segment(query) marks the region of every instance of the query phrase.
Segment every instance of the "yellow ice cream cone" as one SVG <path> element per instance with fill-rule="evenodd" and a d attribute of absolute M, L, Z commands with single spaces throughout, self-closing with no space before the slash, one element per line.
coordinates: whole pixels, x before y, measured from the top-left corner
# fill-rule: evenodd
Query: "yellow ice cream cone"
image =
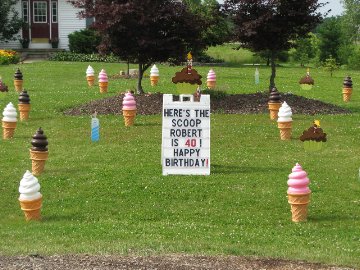
<path fill-rule="evenodd" d="M 95 77 L 93 76 L 87 76 L 86 79 L 87 77 L 87 82 L 89 87 L 90 87 L 94 85 Z"/>
<path fill-rule="evenodd" d="M 43 172 L 45 165 L 45 163 L 48 158 L 49 151 L 34 151 L 30 149 L 30 158 L 32 161 L 32 174 L 35 176 L 39 175 Z"/>
<path fill-rule="evenodd" d="M 342 92 L 343 96 L 343 101 L 345 102 L 349 102 L 351 98 L 352 92 L 352 88 L 343 88 Z"/>
<path fill-rule="evenodd" d="M 32 201 L 22 200 L 19 199 L 20 205 L 24 213 L 26 221 L 35 220 L 40 220 L 41 218 L 42 195 L 39 199 L 33 200 Z"/>
<path fill-rule="evenodd" d="M 108 91 L 108 82 L 99 82 L 100 93 L 107 93 Z"/>
<path fill-rule="evenodd" d="M 23 89 L 23 80 L 14 80 L 14 82 L 15 90 L 20 93 Z"/>
<path fill-rule="evenodd" d="M 134 124 L 134 122 L 137 110 L 123 110 L 123 114 L 125 123 L 125 126 L 133 126 Z"/>
<path fill-rule="evenodd" d="M 291 206 L 292 217 L 292 221 L 295 222 L 302 222 L 307 220 L 308 210 L 308 205 L 310 201 L 310 196 L 311 192 L 306 194 L 288 194 L 288 201 Z"/>
<path fill-rule="evenodd" d="M 159 80 L 159 76 L 150 76 L 151 86 L 156 86 Z"/>
<path fill-rule="evenodd" d="M 278 127 L 280 130 L 280 136 L 281 140 L 289 140 L 291 139 L 292 127 L 292 122 L 278 122 Z"/>
<path fill-rule="evenodd" d="M 14 135 L 15 130 L 17 122 L 10 122 L 2 121 L 3 133 L 3 139 L 9 139 L 13 137 Z"/>
<path fill-rule="evenodd" d="M 273 103 L 269 102 L 268 105 L 269 110 L 270 114 L 270 119 L 273 120 L 277 119 L 278 117 L 278 113 L 280 106 L 281 108 L 281 103 Z"/>
<path fill-rule="evenodd" d="M 20 113 L 20 119 L 21 121 L 28 120 L 29 116 L 29 114 L 31 106 L 30 104 L 20 104 L 22 103 L 18 104 L 18 108 Z"/>

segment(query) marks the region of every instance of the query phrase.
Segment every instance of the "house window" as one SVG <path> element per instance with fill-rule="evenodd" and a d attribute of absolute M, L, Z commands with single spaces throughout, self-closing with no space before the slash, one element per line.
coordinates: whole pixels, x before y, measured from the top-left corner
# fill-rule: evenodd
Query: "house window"
<path fill-rule="evenodd" d="M 26 23 L 29 22 L 29 9 L 28 2 L 24 2 L 26 1 L 22 2 L 22 17 L 25 23 L 26 21 Z"/>
<path fill-rule="evenodd" d="M 57 3 L 56 1 L 52 1 L 51 4 L 52 19 L 52 23 L 57 23 L 58 21 L 58 14 Z"/>
<path fill-rule="evenodd" d="M 47 2 L 41 1 L 34 1 L 33 4 L 33 17 L 34 23 L 46 23 L 47 21 Z"/>

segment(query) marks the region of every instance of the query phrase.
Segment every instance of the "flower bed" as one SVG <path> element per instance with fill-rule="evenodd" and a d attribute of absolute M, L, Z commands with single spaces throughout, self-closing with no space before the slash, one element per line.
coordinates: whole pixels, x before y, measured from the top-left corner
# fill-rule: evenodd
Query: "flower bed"
<path fill-rule="evenodd" d="M 15 51 L 11 50 L 0 50 L 0 65 L 3 65 L 14 64 L 18 63 L 20 59 L 20 55 Z"/>

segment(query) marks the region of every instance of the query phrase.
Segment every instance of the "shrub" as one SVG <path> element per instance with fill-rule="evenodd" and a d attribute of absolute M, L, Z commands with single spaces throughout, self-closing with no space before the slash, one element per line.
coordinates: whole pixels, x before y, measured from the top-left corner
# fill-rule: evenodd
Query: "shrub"
<path fill-rule="evenodd" d="M 206 94 L 210 95 L 211 99 L 221 100 L 221 99 L 225 98 L 227 94 L 226 93 L 225 91 L 218 90 L 214 89 L 210 89 L 206 88 L 206 89 L 201 91 L 201 94 Z"/>
<path fill-rule="evenodd" d="M 87 54 L 98 53 L 97 46 L 100 44 L 101 38 L 94 30 L 90 29 L 82 29 L 84 30 L 76 31 L 68 35 L 69 41 L 69 48 L 71 52 Z"/>
<path fill-rule="evenodd" d="M 111 54 L 112 55 L 105 55 L 105 56 L 98 54 L 85 54 L 69 52 L 60 52 L 53 54 L 49 59 L 49 60 L 54 61 L 60 61 L 81 62 L 106 62 L 113 63 L 120 62 L 119 58 Z"/>
<path fill-rule="evenodd" d="M 15 51 L 11 50 L 0 50 L 0 65 L 2 65 L 15 64 L 19 62 L 20 58 L 19 54 Z"/>

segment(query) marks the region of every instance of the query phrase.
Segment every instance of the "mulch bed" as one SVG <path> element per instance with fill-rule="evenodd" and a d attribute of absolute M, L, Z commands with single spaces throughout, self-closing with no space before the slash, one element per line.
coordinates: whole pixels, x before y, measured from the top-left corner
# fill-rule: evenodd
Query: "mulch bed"
<path fill-rule="evenodd" d="M 211 112 L 216 113 L 233 114 L 268 113 L 268 107 L 267 103 L 268 99 L 268 94 L 262 93 L 257 93 L 253 94 L 241 94 L 227 95 L 220 98 L 211 98 Z M 316 100 L 308 99 L 301 96 L 290 94 L 282 94 L 282 99 L 286 101 L 292 109 L 294 114 L 304 114 L 308 115 L 321 114 L 348 114 L 352 112 L 348 110 L 335 105 Z M 65 111 L 65 115 L 87 115 L 92 114 L 96 110 L 98 114 L 122 114 L 122 102 L 124 94 L 114 96 L 90 102 Z M 137 114 L 146 115 L 160 114 L 162 109 L 162 93 L 159 93 L 152 94 L 136 95 L 137 109 Z"/>

